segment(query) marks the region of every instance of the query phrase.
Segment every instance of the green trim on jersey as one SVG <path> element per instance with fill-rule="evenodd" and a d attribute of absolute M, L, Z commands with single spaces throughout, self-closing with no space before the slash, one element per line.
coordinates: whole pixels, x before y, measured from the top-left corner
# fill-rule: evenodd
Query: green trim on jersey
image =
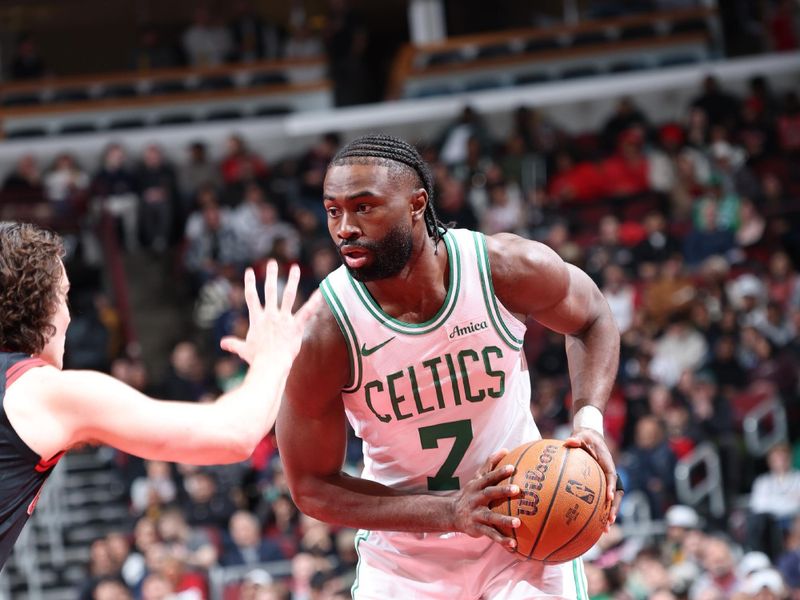
<path fill-rule="evenodd" d="M 368 538 L 370 532 L 366 530 L 359 530 L 356 535 L 354 540 L 356 553 L 357 553 L 358 560 L 356 570 L 356 574 L 355 579 L 351 587 L 351 596 L 355 597 L 355 594 L 359 586 L 360 567 L 362 563 L 359 547 L 360 543 Z"/>
<path fill-rule="evenodd" d="M 577 558 L 572 561 L 573 573 L 576 591 L 576 596 L 577 600 L 589 600 L 588 590 L 586 588 L 586 582 L 585 573 L 583 570 L 582 558 Z"/>
<path fill-rule="evenodd" d="M 461 260 L 458 245 L 453 239 L 451 234 L 447 233 L 443 237 L 450 261 L 450 280 L 446 297 L 441 308 L 431 319 L 423 323 L 407 323 L 394 318 L 384 312 L 375 301 L 363 283 L 355 280 L 348 271 L 347 276 L 357 296 L 367 310 L 377 321 L 396 332 L 407 335 L 419 335 L 426 334 L 443 325 L 455 308 L 459 294 L 461 281 Z"/>
<path fill-rule="evenodd" d="M 362 371 L 361 356 L 359 352 L 357 337 L 354 329 L 347 315 L 327 277 L 320 286 L 320 290 L 334 317 L 342 333 L 348 348 L 348 357 L 350 365 L 350 378 L 347 385 L 341 391 L 350 393 L 359 389 L 361 385 Z"/>
<path fill-rule="evenodd" d="M 474 240 L 480 275 L 482 291 L 487 310 L 493 325 L 500 338 L 514 351 L 520 351 L 524 341 L 515 337 L 506 324 L 499 309 L 492 281 L 491 271 L 485 239 L 483 235 L 477 232 L 472 232 Z"/>

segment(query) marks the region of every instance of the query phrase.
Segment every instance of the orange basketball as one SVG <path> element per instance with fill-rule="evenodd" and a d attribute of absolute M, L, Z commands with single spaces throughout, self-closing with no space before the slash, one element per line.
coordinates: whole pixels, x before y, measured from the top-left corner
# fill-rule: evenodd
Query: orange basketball
<path fill-rule="evenodd" d="M 533 559 L 550 563 L 566 562 L 582 555 L 595 544 L 605 529 L 611 505 L 606 498 L 607 483 L 604 473 L 595 459 L 582 448 L 566 448 L 560 440 L 546 439 L 524 444 L 510 452 L 498 465 L 512 464 L 516 470 L 509 479 L 502 481 L 500 485 L 512 483 L 519 486 L 521 494 L 514 498 L 491 503 L 490 508 L 499 514 L 518 517 L 522 525 L 511 534 L 517 540 L 517 553 Z"/>

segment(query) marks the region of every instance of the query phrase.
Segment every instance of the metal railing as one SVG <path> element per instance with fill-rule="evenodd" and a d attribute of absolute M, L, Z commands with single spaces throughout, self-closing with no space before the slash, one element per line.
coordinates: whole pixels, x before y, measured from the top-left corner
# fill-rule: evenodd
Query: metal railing
<path fill-rule="evenodd" d="M 759 404 L 748 412 L 744 417 L 743 424 L 745 443 L 748 452 L 754 456 L 759 457 L 765 456 L 772 447 L 779 443 L 788 440 L 788 427 L 785 409 L 778 398 L 773 398 Z"/>
<path fill-rule="evenodd" d="M 679 461 L 675 468 L 675 478 L 677 495 L 680 503 L 695 507 L 707 501 L 710 514 L 720 519 L 725 513 L 725 502 L 722 473 L 719 455 L 715 447 L 709 441 L 697 446 L 694 450 Z M 700 468 L 704 471 L 701 476 L 697 474 Z"/>

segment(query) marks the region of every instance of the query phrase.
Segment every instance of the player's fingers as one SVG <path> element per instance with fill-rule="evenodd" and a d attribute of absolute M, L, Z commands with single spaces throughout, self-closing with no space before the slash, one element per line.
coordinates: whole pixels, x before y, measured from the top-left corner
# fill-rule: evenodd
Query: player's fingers
<path fill-rule="evenodd" d="M 505 485 L 487 486 L 480 491 L 487 504 L 494 500 L 502 500 L 515 497 L 519 495 L 521 490 L 516 484 L 509 484 Z"/>
<path fill-rule="evenodd" d="M 481 514 L 481 520 L 484 524 L 489 525 L 502 531 L 504 529 L 515 529 L 521 526 L 521 520 L 517 517 L 513 517 L 496 513 L 487 507 Z"/>
<path fill-rule="evenodd" d="M 491 454 L 487 462 L 491 465 L 491 469 L 494 469 L 498 462 L 504 458 L 510 451 L 506 448 L 502 448 Z"/>
<path fill-rule="evenodd" d="M 492 527 L 477 523 L 475 528 L 478 534 L 488 537 L 494 541 L 510 549 L 516 548 L 516 540 L 510 537 L 504 535 Z"/>
<path fill-rule="evenodd" d="M 233 354 L 235 354 L 243 358 L 242 354 L 244 350 L 245 346 L 245 342 L 241 339 L 234 337 L 228 336 L 221 339 L 220 343 L 220 347 L 224 350 Z"/>
<path fill-rule="evenodd" d="M 278 268 L 277 260 L 271 259 L 267 263 L 264 287 L 265 297 L 265 308 L 268 310 L 275 310 L 277 306 Z"/>
<path fill-rule="evenodd" d="M 513 465 L 503 465 L 481 476 L 478 480 L 479 488 L 483 489 L 484 488 L 495 485 L 505 479 L 512 476 L 514 472 L 514 468 Z"/>
<path fill-rule="evenodd" d="M 280 308 L 282 313 L 290 315 L 295 301 L 300 275 L 300 270 L 297 264 L 293 264 L 290 269 L 289 275 L 284 290 Z"/>
<path fill-rule="evenodd" d="M 607 497 L 608 501 L 613 502 L 615 498 L 615 494 L 617 485 L 617 477 L 616 471 L 606 471 L 605 474 L 607 481 Z"/>
<path fill-rule="evenodd" d="M 257 315 L 260 308 L 260 302 L 256 288 L 255 277 L 254 271 L 250 268 L 245 270 L 244 283 L 244 293 L 247 306 L 251 321 L 255 315 Z"/>

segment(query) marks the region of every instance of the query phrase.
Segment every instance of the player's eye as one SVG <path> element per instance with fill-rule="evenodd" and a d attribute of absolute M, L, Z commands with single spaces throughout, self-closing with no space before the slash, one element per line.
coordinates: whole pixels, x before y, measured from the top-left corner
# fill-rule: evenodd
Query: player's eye
<path fill-rule="evenodd" d="M 370 205 L 365 203 L 360 203 L 357 207 L 358 212 L 365 213 L 363 212 L 368 212 L 372 209 Z"/>
<path fill-rule="evenodd" d="M 339 209 L 336 207 L 330 207 L 326 209 L 329 217 L 334 218 L 338 217 L 340 213 Z"/>

